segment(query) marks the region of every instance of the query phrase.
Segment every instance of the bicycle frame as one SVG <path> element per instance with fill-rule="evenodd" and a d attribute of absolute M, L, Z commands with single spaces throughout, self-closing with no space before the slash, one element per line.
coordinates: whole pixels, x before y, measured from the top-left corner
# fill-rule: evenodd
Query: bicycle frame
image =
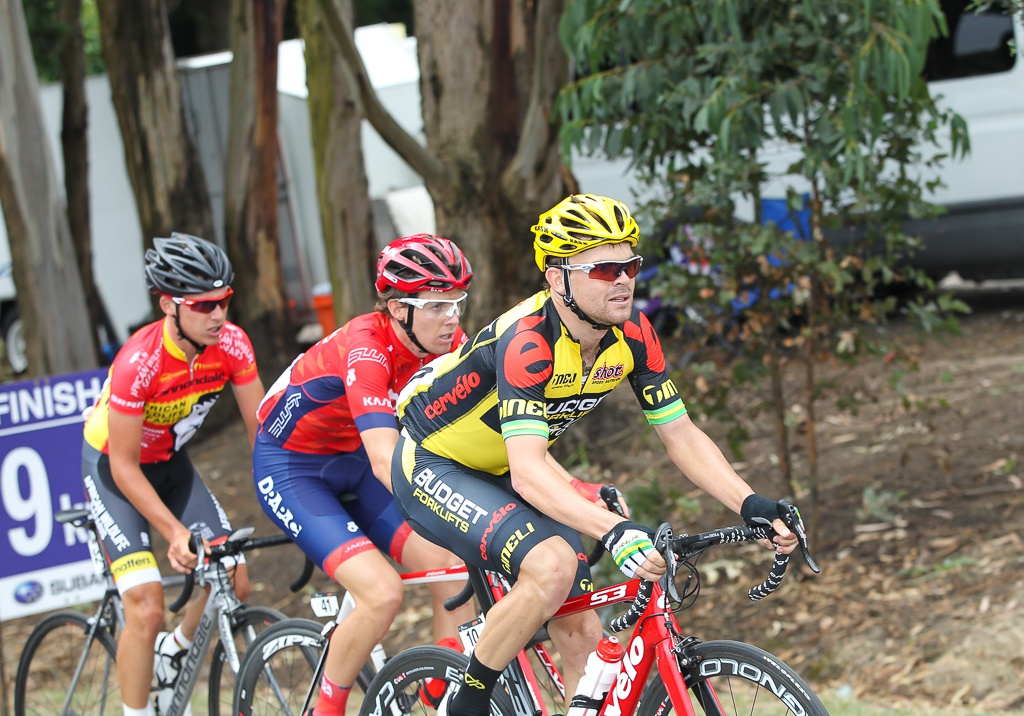
<path fill-rule="evenodd" d="M 200 676 L 201 670 L 212 643 L 214 634 L 219 632 L 220 640 L 224 647 L 225 655 L 232 672 L 237 675 L 240 665 L 240 660 L 232 632 L 232 616 L 245 606 L 236 596 L 230 582 L 230 575 L 223 563 L 218 560 L 211 562 L 204 571 L 202 579 L 196 582 L 201 586 L 210 585 L 210 592 L 190 647 L 185 654 L 174 690 L 171 704 L 165 716 L 182 716 Z"/>
<path fill-rule="evenodd" d="M 648 678 L 653 668 L 657 668 L 679 716 L 695 716 L 685 682 L 680 674 L 675 650 L 681 633 L 675 614 L 664 609 L 663 589 L 655 584 L 650 601 L 637 622 L 633 637 L 624 646 L 624 654 L 615 681 L 604 702 L 598 716 L 627 716 L 635 712 Z M 548 714 L 547 707 L 539 696 L 539 684 L 524 649 L 506 670 L 502 677 L 518 713 Z M 569 599 L 552 618 L 558 618 L 614 604 L 635 601 L 640 582 L 635 579 Z M 507 586 L 504 579 L 495 573 L 472 570 L 469 579 L 480 579 L 481 574 L 486 575 L 487 591 L 493 601 L 501 598 L 502 584 L 496 582 L 495 577 Z M 551 659 L 541 643 L 529 647 L 536 650 L 545 669 L 564 695 L 564 687 Z"/>

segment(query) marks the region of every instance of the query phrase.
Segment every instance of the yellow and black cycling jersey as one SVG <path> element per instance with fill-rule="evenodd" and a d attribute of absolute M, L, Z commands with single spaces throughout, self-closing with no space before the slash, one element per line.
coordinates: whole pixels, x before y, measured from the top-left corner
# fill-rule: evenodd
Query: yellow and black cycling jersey
<path fill-rule="evenodd" d="M 650 424 L 662 424 L 681 417 L 687 411 L 672 380 L 667 375 L 664 355 L 657 334 L 645 316 L 635 308 L 627 322 L 609 329 L 600 343 L 595 363 L 585 376 L 580 346 L 564 326 L 552 304 L 549 291 L 541 291 L 497 318 L 454 352 L 438 358 L 416 373 L 401 393 L 398 404 L 399 420 L 407 433 L 420 447 L 474 469 L 500 476 L 509 470 L 504 440 L 517 435 L 540 435 L 552 442 L 574 422 L 591 411 L 623 380 L 628 380 Z"/>

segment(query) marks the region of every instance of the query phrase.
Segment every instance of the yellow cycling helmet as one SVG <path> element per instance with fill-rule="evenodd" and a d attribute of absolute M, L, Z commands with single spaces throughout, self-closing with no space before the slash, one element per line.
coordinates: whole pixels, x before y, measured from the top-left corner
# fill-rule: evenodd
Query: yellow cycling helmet
<path fill-rule="evenodd" d="M 639 227 L 624 203 L 605 197 L 589 194 L 576 194 L 568 197 L 540 216 L 538 223 L 531 228 L 535 236 L 534 243 L 536 263 L 542 272 L 546 269 L 548 257 L 566 258 L 601 245 L 626 242 L 635 247 L 639 239 Z"/>

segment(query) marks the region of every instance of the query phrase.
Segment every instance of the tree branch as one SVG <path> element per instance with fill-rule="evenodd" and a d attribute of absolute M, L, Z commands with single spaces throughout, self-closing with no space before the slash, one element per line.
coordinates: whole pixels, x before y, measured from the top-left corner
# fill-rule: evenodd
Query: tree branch
<path fill-rule="evenodd" d="M 328 33 L 343 61 L 354 77 L 364 115 L 386 143 L 423 178 L 426 185 L 444 191 L 451 180 L 446 165 L 401 127 L 380 102 L 370 82 L 364 65 L 355 44 L 353 31 L 344 15 L 339 10 L 333 0 L 316 0 L 326 21 Z"/>

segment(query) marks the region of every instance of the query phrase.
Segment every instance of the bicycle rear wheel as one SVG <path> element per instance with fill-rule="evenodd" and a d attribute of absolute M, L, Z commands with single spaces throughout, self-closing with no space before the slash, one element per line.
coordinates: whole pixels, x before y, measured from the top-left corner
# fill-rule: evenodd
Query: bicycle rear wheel
<path fill-rule="evenodd" d="M 212 653 L 209 676 L 209 716 L 227 716 L 231 714 L 236 680 L 228 662 L 224 645 L 219 639 Z M 233 630 L 235 646 L 241 659 L 260 633 L 270 626 L 287 619 L 283 613 L 269 608 L 247 606 L 236 615 Z"/>
<path fill-rule="evenodd" d="M 85 716 L 119 715 L 123 712 L 116 668 L 116 644 L 110 633 L 104 628 L 98 629 L 93 639 L 89 641 L 90 619 L 76 612 L 59 612 L 45 618 L 34 628 L 26 642 L 16 673 L 14 703 L 16 716 L 51 716 L 64 713 Z M 65 713 L 62 708 L 70 693 L 69 706 Z M 76 681 L 74 676 L 81 662 L 81 670 Z"/>
<path fill-rule="evenodd" d="M 790 715 L 828 716 L 828 712 L 807 684 L 790 667 L 761 649 L 744 643 L 728 641 L 714 641 L 697 644 L 683 651 L 688 667 L 681 668 L 694 711 L 707 716 L 777 716 Z M 637 716 L 665 716 L 672 712 L 673 705 L 659 676 L 656 672 L 638 705 Z"/>
<path fill-rule="evenodd" d="M 373 680 L 367 690 L 359 716 L 431 716 L 437 712 L 436 700 L 428 697 L 427 693 L 437 691 L 432 687 L 426 688 L 423 683 L 428 679 L 449 683 L 442 698 L 454 693 L 453 684 L 457 689 L 468 663 L 468 656 L 448 648 L 433 646 L 423 646 L 406 650 L 389 660 Z M 515 712 L 511 700 L 505 691 L 499 687 L 494 690 L 491 702 L 491 716 L 514 716 Z"/>

